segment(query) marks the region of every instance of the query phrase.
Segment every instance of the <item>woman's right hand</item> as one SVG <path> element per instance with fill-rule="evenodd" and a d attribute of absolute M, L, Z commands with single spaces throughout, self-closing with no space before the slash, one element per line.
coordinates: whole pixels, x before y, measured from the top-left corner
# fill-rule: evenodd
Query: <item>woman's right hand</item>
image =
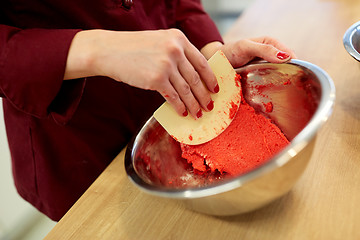
<path fill-rule="evenodd" d="M 98 75 L 107 76 L 117 81 L 139 88 L 158 91 L 174 108 L 180 116 L 186 116 L 189 112 L 195 118 L 202 117 L 202 109 L 210 112 L 214 106 L 209 92 L 217 93 L 219 89 L 216 79 L 205 58 L 188 40 L 181 31 L 175 29 L 165 30 L 130 32 L 123 32 L 100 30 L 80 31 L 74 38 L 69 51 L 64 80 Z"/>

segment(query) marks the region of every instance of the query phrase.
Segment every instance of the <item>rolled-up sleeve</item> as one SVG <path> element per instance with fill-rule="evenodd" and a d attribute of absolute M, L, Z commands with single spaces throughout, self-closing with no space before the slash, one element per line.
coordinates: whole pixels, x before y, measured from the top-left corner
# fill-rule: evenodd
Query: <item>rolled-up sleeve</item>
<path fill-rule="evenodd" d="M 208 43 L 215 41 L 223 42 L 222 38 L 215 24 L 209 16 L 204 10 L 201 4 L 201 0 L 180 0 L 177 7 L 176 16 L 177 27 L 182 30 L 191 42 L 199 49 L 200 49 Z"/>
<path fill-rule="evenodd" d="M 79 30 L 61 30 L 39 29 L 28 29 L 24 30 L 9 26 L 4 25 L 0 25 L 0 96 L 4 98 L 8 101 L 16 108 L 21 111 L 36 117 L 41 118 L 47 117 L 54 112 L 59 121 L 63 122 L 67 120 L 73 112 L 80 97 L 85 80 L 63 81 L 68 51 L 70 47 L 72 39 Z M 72 90 L 70 91 L 63 91 L 64 87 Z M 58 105 L 62 107 L 57 112 Z M 60 100 L 64 104 L 57 104 Z"/>

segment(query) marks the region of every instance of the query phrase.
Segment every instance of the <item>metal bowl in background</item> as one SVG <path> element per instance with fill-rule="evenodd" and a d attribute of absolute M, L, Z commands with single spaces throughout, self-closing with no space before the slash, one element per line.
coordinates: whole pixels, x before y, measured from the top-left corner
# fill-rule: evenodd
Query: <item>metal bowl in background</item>
<path fill-rule="evenodd" d="M 310 63 L 298 60 L 292 60 L 287 64 L 255 63 L 236 69 L 242 77 L 242 87 L 244 96 L 248 103 L 261 113 L 272 119 L 280 128 L 291 142 L 287 147 L 263 165 L 245 174 L 235 177 L 230 177 L 219 175 L 201 175 L 194 173 L 193 169 L 181 156 L 181 151 L 179 143 L 172 139 L 153 117 L 149 119 L 133 141 L 129 143 L 125 157 L 125 165 L 128 176 L 137 187 L 150 194 L 175 200 L 184 203 L 187 207 L 196 211 L 212 215 L 234 215 L 258 209 L 288 192 L 302 174 L 311 156 L 318 130 L 331 114 L 335 98 L 335 87 L 330 77 L 320 68 Z M 271 101 L 273 105 L 273 112 L 267 113 L 264 104 Z"/>
<path fill-rule="evenodd" d="M 346 50 L 350 55 L 358 61 L 360 61 L 360 21 L 350 26 L 352 27 L 348 28 L 343 37 L 343 43 Z"/>

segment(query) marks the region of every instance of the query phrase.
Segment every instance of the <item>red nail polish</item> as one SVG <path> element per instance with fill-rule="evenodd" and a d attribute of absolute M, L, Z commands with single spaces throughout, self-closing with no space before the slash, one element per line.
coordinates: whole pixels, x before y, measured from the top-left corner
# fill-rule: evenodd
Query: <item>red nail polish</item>
<path fill-rule="evenodd" d="M 186 109 L 185 112 L 182 114 L 185 118 L 188 114 L 188 111 Z"/>
<path fill-rule="evenodd" d="M 198 119 L 199 118 L 202 117 L 203 114 L 201 108 L 197 113 L 196 115 Z"/>
<path fill-rule="evenodd" d="M 214 102 L 211 100 L 207 106 L 207 108 L 210 112 L 214 107 Z"/>
<path fill-rule="evenodd" d="M 219 92 L 219 85 L 217 84 L 214 89 L 214 92 L 217 93 Z"/>
<path fill-rule="evenodd" d="M 277 56 L 278 59 L 283 60 L 288 59 L 290 56 L 288 53 L 279 51 L 276 56 Z"/>

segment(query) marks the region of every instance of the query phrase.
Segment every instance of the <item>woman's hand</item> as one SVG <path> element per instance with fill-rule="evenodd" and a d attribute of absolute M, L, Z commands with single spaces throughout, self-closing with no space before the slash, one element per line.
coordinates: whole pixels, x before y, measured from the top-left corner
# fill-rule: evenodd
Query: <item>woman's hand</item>
<path fill-rule="evenodd" d="M 219 91 L 216 79 L 205 58 L 188 40 L 183 33 L 176 29 L 166 30 L 131 32 L 122 32 L 99 30 L 80 31 L 75 37 L 70 48 L 64 79 L 71 79 L 98 75 L 107 76 L 117 81 L 126 83 L 135 87 L 157 91 L 172 105 L 179 115 L 186 116 L 189 112 L 195 118 L 201 117 L 202 109 L 209 112 L 213 107 L 213 103 L 209 93 Z"/>
<path fill-rule="evenodd" d="M 127 32 L 96 30 L 81 31 L 74 38 L 69 51 L 64 79 L 71 79 L 98 75 L 107 76 L 117 81 L 125 83 L 135 87 L 157 91 L 172 105 L 179 115 L 186 116 L 189 112 L 195 118 L 202 117 L 202 109 L 210 112 L 214 106 L 209 92 L 217 93 L 219 89 L 216 79 L 206 60 L 212 56 L 219 49 L 223 51 L 234 68 L 242 66 L 256 57 L 275 63 L 281 63 L 295 57 L 294 52 L 275 39 L 268 37 L 241 40 L 223 45 L 219 42 L 211 42 L 201 49 L 201 53 L 192 45 L 181 31 L 174 29 L 166 30 Z"/>
<path fill-rule="evenodd" d="M 244 65 L 252 60 L 257 57 L 261 58 L 269 62 L 276 63 L 281 63 L 289 61 L 292 58 L 297 58 L 292 50 L 288 48 L 277 40 L 273 38 L 265 36 L 266 37 L 262 37 L 250 39 L 243 39 L 238 41 L 227 43 L 223 45 L 219 42 L 213 42 L 206 45 L 201 51 L 207 58 L 211 57 L 217 50 L 221 49 L 225 54 L 234 68 L 236 68 Z"/>

